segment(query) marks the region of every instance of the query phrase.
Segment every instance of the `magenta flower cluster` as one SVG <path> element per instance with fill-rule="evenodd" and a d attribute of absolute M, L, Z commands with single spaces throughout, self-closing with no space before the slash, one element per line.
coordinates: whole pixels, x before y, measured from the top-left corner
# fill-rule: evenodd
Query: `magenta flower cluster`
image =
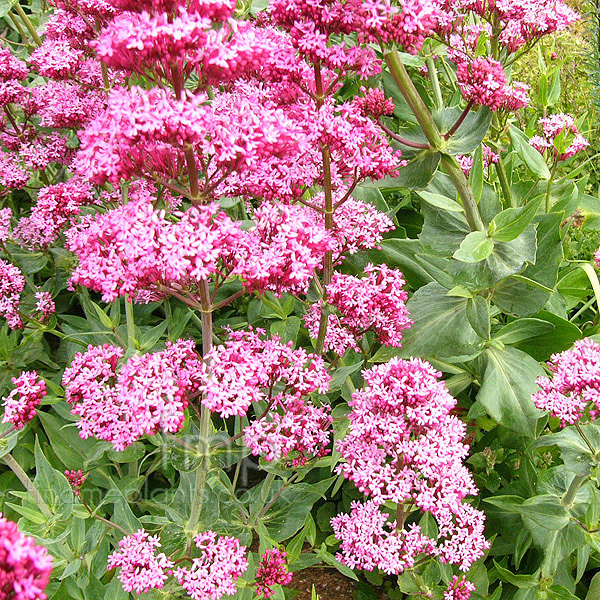
<path fill-rule="evenodd" d="M 287 585 L 292 581 L 293 573 L 288 571 L 286 559 L 287 553 L 276 548 L 266 549 L 263 554 L 259 563 L 256 575 L 256 593 L 266 599 L 270 598 L 275 594 L 274 585 Z"/>
<path fill-rule="evenodd" d="M 376 366 L 363 372 L 365 387 L 355 392 L 351 401 L 350 428 L 345 438 L 338 443 L 338 448 L 345 462 L 337 468 L 370 499 L 365 503 L 355 502 L 350 515 L 340 515 L 332 520 L 336 537 L 342 541 L 340 559 L 353 568 L 381 569 L 389 573 L 398 573 L 412 566 L 416 557 L 423 553 L 438 557 L 444 562 L 455 564 L 465 571 L 483 554 L 488 545 L 483 534 L 485 515 L 464 501 L 464 497 L 478 493 L 472 478 L 463 463 L 469 448 L 462 442 L 467 428 L 458 418 L 450 414 L 456 403 L 432 366 L 419 359 L 404 360 L 394 358 L 388 363 Z M 390 502 L 399 505 L 398 516 L 415 509 L 432 515 L 437 522 L 439 531 L 436 539 L 424 536 L 416 524 L 405 528 L 404 522 L 389 521 L 384 506 Z"/>
<path fill-rule="evenodd" d="M 589 146 L 589 141 L 579 133 L 575 120 L 572 116 L 562 113 L 558 113 L 541 119 L 537 123 L 542 126 L 543 135 L 537 135 L 532 137 L 529 141 L 530 145 L 543 154 L 549 149 L 551 156 L 556 157 L 560 161 L 565 161 Z M 559 135 L 562 139 L 562 148 L 557 147 Z"/>
<path fill-rule="evenodd" d="M 71 405 L 73 414 L 79 416 L 78 425 L 82 439 L 93 436 L 112 443 L 115 449 L 122 450 L 144 435 L 152 435 L 162 431 L 174 433 L 180 430 L 183 424 L 189 396 L 199 390 L 201 365 L 192 341 L 177 340 L 173 343 L 168 342 L 165 350 L 131 357 L 119 369 L 119 361 L 123 356 L 122 348 L 106 344 L 102 346 L 89 346 L 85 353 L 78 353 L 63 376 L 66 399 Z"/>
<path fill-rule="evenodd" d="M 600 344 L 588 337 L 575 342 L 572 349 L 553 355 L 547 365 L 552 377 L 541 377 L 537 379 L 537 384 L 542 389 L 531 396 L 538 409 L 549 411 L 552 416 L 560 419 L 562 427 L 579 422 L 582 418 L 586 409 L 590 407 L 589 414 L 592 419 L 596 417 L 600 408 Z"/>
<path fill-rule="evenodd" d="M 13 377 L 12 382 L 15 387 L 7 397 L 3 398 L 4 415 L 2 419 L 2 423 L 11 423 L 15 429 L 23 428 L 27 423 L 35 417 L 37 408 L 47 393 L 46 388 L 46 382 L 42 379 L 40 379 L 36 371 L 26 371 L 21 373 L 18 377 Z"/>
<path fill-rule="evenodd" d="M 402 332 L 410 327 L 412 322 L 405 304 L 407 294 L 403 287 L 405 283 L 401 271 L 384 266 L 367 265 L 362 278 L 336 273 L 326 291 L 328 304 L 337 309 L 340 315 L 333 313 L 328 315 L 328 327 L 325 339 L 325 348 L 342 356 L 349 347 L 358 350 L 357 341 L 368 331 L 375 332 L 380 342 L 387 346 L 401 347 Z M 313 304 L 305 317 L 305 322 L 312 337 L 318 337 L 320 319 L 323 310 L 321 304 Z"/>
<path fill-rule="evenodd" d="M 0 600 L 46 600 L 47 596 L 44 591 L 48 584 L 52 568 L 52 559 L 44 547 L 36 545 L 33 538 L 24 535 L 17 529 L 17 525 L 3 517 L 0 512 Z"/>

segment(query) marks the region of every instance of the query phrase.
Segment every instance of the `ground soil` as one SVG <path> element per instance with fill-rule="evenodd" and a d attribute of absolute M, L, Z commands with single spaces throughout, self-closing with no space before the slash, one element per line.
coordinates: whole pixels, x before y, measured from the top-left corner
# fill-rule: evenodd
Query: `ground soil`
<path fill-rule="evenodd" d="M 341 574 L 337 570 L 333 569 L 318 567 L 314 567 L 305 569 L 294 574 L 293 580 L 289 587 L 300 592 L 293 600 L 311 600 L 311 593 L 313 584 L 319 596 L 320 600 L 351 600 L 353 597 L 354 587 L 354 582 Z"/>

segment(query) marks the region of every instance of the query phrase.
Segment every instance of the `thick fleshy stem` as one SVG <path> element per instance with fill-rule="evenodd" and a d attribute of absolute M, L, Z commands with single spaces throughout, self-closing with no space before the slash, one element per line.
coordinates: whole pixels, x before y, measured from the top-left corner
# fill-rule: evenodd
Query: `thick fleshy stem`
<path fill-rule="evenodd" d="M 569 508 L 573 503 L 575 499 L 577 493 L 583 484 L 589 479 L 589 475 L 576 475 L 572 481 L 567 491 L 560 502 L 566 507 Z"/>
<path fill-rule="evenodd" d="M 200 437 L 198 441 L 198 453 L 201 457 L 201 462 L 196 471 L 195 486 L 190 515 L 187 527 L 187 533 L 191 536 L 195 535 L 204 503 L 204 497 L 208 472 L 210 467 L 209 442 L 211 419 L 210 410 L 202 404 L 200 419 Z M 212 307 L 210 301 L 210 292 L 207 280 L 202 280 L 199 287 L 199 291 L 202 308 L 202 337 L 203 355 L 205 362 L 212 348 L 212 336 L 213 332 L 212 315 Z"/>
<path fill-rule="evenodd" d="M 460 196 L 469 226 L 472 231 L 485 231 L 485 226 L 481 218 L 475 197 L 462 170 L 454 157 L 443 153 L 446 142 L 442 137 L 432 116 L 411 79 L 396 49 L 392 47 L 384 49 L 386 62 L 395 81 L 400 91 L 403 95 L 432 147 L 442 153 L 441 160 L 456 188 Z"/>
<path fill-rule="evenodd" d="M 13 472 L 30 495 L 34 502 L 39 508 L 42 514 L 49 520 L 52 516 L 51 511 L 34 484 L 16 460 L 10 454 L 6 454 L 1 458 L 5 463 Z"/>
<path fill-rule="evenodd" d="M 323 183 L 325 203 L 324 204 L 325 226 L 327 230 L 333 229 L 333 216 L 334 210 L 331 171 L 331 159 L 330 150 L 327 145 L 321 145 L 321 152 L 323 167 Z M 316 62 L 314 66 L 316 97 L 316 104 L 317 110 L 320 110 L 324 104 L 325 97 L 320 63 Z M 325 254 L 324 258 L 323 273 L 323 285 L 325 289 L 331 282 L 333 275 L 333 250 L 328 250 Z M 316 344 L 316 354 L 322 354 L 323 352 L 328 322 L 328 316 L 323 310 L 319 326 L 319 331 Z"/>
<path fill-rule="evenodd" d="M 468 115 L 474 104 L 473 100 L 470 100 L 465 108 L 459 117 L 450 130 L 443 135 L 444 139 L 449 139 L 458 129 L 462 124 Z"/>
<path fill-rule="evenodd" d="M 17 13 L 25 25 L 28 31 L 35 42 L 38 46 L 42 46 L 42 41 L 31 21 L 27 15 L 24 11 L 19 2 L 17 2 L 13 5 Z"/>
<path fill-rule="evenodd" d="M 498 161 L 495 165 L 496 172 L 504 195 L 505 200 L 510 207 L 516 207 L 513 195 L 511 190 L 506 171 L 503 160 L 500 155 Z"/>
<path fill-rule="evenodd" d="M 551 207 L 551 194 L 552 188 L 558 165 L 558 161 L 556 158 L 552 168 L 551 175 L 548 181 L 545 199 L 545 212 L 549 214 Z"/>
<path fill-rule="evenodd" d="M 434 96 L 435 105 L 437 109 L 443 109 L 443 98 L 435 64 L 433 57 L 429 56 L 426 60 L 426 63 Z"/>

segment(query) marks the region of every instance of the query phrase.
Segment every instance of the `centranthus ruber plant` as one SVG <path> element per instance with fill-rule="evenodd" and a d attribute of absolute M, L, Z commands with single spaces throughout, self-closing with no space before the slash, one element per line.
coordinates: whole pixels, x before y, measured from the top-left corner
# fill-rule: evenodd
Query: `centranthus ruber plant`
<path fill-rule="evenodd" d="M 0 433 L 0 532 L 0 600 L 171 598 L 257 600 L 291 598 L 309 582 L 338 577 L 354 597 L 521 600 L 578 598 L 599 562 L 596 410 L 600 348 L 595 340 L 600 283 L 589 256 L 564 255 L 574 231 L 593 229 L 598 220 L 579 159 L 589 146 L 586 120 L 560 112 L 560 65 L 547 60 L 557 35 L 579 20 L 576 12 L 558 0 L 243 0 L 51 0 L 50 5 L 5 2 L 0 11 L 5 26 L 0 54 L 0 343 L 2 415 Z M 512 78 L 523 56 L 538 52 L 539 90 Z"/>

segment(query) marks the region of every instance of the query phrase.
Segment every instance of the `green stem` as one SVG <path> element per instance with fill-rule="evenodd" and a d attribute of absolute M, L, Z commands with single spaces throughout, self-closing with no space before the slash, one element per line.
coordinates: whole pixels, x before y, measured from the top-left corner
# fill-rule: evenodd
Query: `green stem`
<path fill-rule="evenodd" d="M 429 142 L 434 148 L 440 150 L 443 146 L 443 140 L 430 112 L 421 97 L 404 66 L 398 53 L 394 47 L 384 50 L 386 62 L 395 81 L 399 89 L 405 98 Z"/>
<path fill-rule="evenodd" d="M 27 15 L 23 10 L 19 2 L 14 4 L 15 10 L 25 25 L 31 36 L 37 45 L 40 46 L 42 45 L 42 41 L 31 21 Z"/>
<path fill-rule="evenodd" d="M 398 53 L 395 48 L 384 49 L 386 62 L 395 81 L 400 91 L 403 95 L 420 125 L 431 146 L 440 151 L 444 149 L 445 143 L 438 129 L 428 108 L 425 104 L 404 66 Z M 467 221 L 472 231 L 485 231 L 485 227 L 481 218 L 475 197 L 462 170 L 454 157 L 443 154 L 441 160 L 456 188 L 462 201 Z"/>
<path fill-rule="evenodd" d="M 552 168 L 551 175 L 550 179 L 548 181 L 545 202 L 545 207 L 546 213 L 550 212 L 551 205 L 550 200 L 551 202 L 551 194 L 553 183 L 557 168 L 558 164 L 558 160 L 555 160 Z"/>
<path fill-rule="evenodd" d="M 8 15 L 18 32 L 20 37 L 25 43 L 27 49 L 30 50 L 33 48 L 28 37 L 17 19 L 15 15 L 14 15 L 9 11 Z"/>
<path fill-rule="evenodd" d="M 261 488 L 259 502 L 254 506 L 252 511 L 251 518 L 252 522 L 256 525 L 257 521 L 269 499 L 271 490 L 275 480 L 276 476 L 274 472 L 269 472 L 266 477 Z"/>
<path fill-rule="evenodd" d="M 506 201 L 510 207 L 515 207 L 515 203 L 510 186 L 507 175 L 503 160 L 500 156 L 499 159 L 495 166 L 498 177 L 503 194 Z"/>
<path fill-rule="evenodd" d="M 209 443 L 211 420 L 210 410 L 202 404 L 200 416 L 200 436 L 198 442 L 198 453 L 201 457 L 201 462 L 196 471 L 195 487 L 190 514 L 187 526 L 187 530 L 190 535 L 197 533 L 197 529 L 205 498 L 204 497 L 208 472 L 210 466 Z M 208 355 L 212 348 L 212 309 L 210 301 L 210 292 L 207 280 L 202 280 L 199 287 L 202 310 L 202 335 L 203 357 L 205 362 L 209 360 Z"/>
<path fill-rule="evenodd" d="M 127 346 L 128 350 L 135 349 L 137 346 L 135 336 L 135 324 L 133 308 L 133 301 L 125 296 L 124 302 L 125 304 L 125 310 L 127 330 Z"/>
<path fill-rule="evenodd" d="M 433 57 L 427 57 L 426 61 L 428 72 L 430 79 L 434 96 L 435 105 L 437 109 L 443 108 L 443 98 L 442 94 L 435 64 Z"/>
<path fill-rule="evenodd" d="M 7 454 L 1 458 L 13 472 L 25 488 L 39 508 L 42 514 L 48 519 L 52 518 L 52 514 L 48 506 L 31 480 L 16 460 L 9 454 Z"/>
<path fill-rule="evenodd" d="M 573 503 L 575 499 L 577 493 L 583 484 L 589 479 L 589 475 L 576 475 L 572 481 L 567 491 L 560 502 L 566 507 L 570 507 Z"/>
<path fill-rule="evenodd" d="M 333 229 L 333 216 L 334 212 L 331 167 L 331 158 L 329 146 L 324 144 L 321 148 L 321 153 L 323 168 L 324 208 L 325 222 L 325 228 L 329 230 Z M 320 64 L 318 62 L 314 64 L 315 79 L 316 101 L 317 110 L 320 110 L 324 103 L 324 90 Z M 326 289 L 331 282 L 333 275 L 333 251 L 329 250 L 325 254 L 323 268 L 323 287 Z M 316 345 L 316 354 L 322 354 L 323 352 L 328 322 L 328 316 L 323 312 L 321 316 L 319 327 L 319 332 Z"/>
<path fill-rule="evenodd" d="M 595 458 L 597 454 L 597 450 L 596 450 L 587 436 L 583 430 L 582 426 L 579 422 L 575 422 L 575 426 L 578 432 L 588 447 L 594 458 Z"/>

